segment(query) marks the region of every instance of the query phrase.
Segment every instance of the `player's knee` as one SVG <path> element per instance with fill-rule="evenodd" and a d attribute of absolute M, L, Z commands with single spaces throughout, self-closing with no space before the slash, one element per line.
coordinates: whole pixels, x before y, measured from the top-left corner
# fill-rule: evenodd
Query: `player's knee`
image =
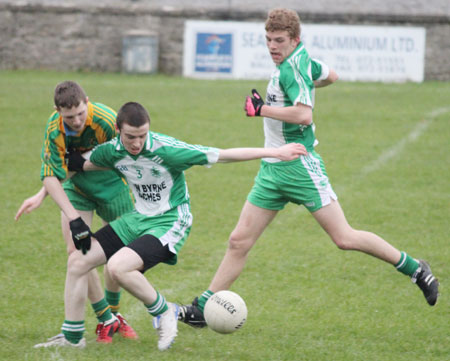
<path fill-rule="evenodd" d="M 347 231 L 331 237 L 333 241 L 340 250 L 353 250 L 357 249 L 355 235 L 352 229 Z"/>
<path fill-rule="evenodd" d="M 230 236 L 228 243 L 228 248 L 231 250 L 236 252 L 236 251 L 244 254 L 248 253 L 251 248 L 253 244 L 252 240 L 244 236 L 238 232 L 233 232 Z"/>
<path fill-rule="evenodd" d="M 345 239 L 337 239 L 333 241 L 339 249 L 342 250 L 351 250 L 353 249 L 351 243 L 347 242 L 347 240 Z"/>
<path fill-rule="evenodd" d="M 68 259 L 67 268 L 67 272 L 73 274 L 77 274 L 77 275 L 86 273 L 90 269 L 82 256 L 83 255 L 79 252 L 73 252 L 69 255 Z"/>
<path fill-rule="evenodd" d="M 112 256 L 109 260 L 107 264 L 107 268 L 110 276 L 112 280 L 119 283 L 124 273 L 124 270 L 122 266 L 121 268 L 121 263 L 119 258 Z"/>

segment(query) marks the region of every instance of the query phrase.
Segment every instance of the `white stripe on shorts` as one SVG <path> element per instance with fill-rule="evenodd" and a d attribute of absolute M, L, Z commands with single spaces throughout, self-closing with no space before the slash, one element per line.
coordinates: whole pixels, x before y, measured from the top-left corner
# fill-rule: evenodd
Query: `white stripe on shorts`
<path fill-rule="evenodd" d="M 189 210 L 189 205 L 185 203 L 177 206 L 177 211 L 179 216 L 177 221 L 174 224 L 171 229 L 160 238 L 161 243 L 164 245 L 168 244 L 170 251 L 175 254 L 177 253 L 175 247 L 175 245 L 184 239 L 186 231 L 192 226 L 193 217 Z"/>
<path fill-rule="evenodd" d="M 327 176 L 323 172 L 320 163 L 320 159 L 316 158 L 313 154 L 309 153 L 309 154 L 305 156 L 301 156 L 300 158 L 311 179 L 315 185 L 321 200 L 322 206 L 325 206 L 331 203 L 331 199 L 336 200 L 337 197 L 330 184 Z"/>

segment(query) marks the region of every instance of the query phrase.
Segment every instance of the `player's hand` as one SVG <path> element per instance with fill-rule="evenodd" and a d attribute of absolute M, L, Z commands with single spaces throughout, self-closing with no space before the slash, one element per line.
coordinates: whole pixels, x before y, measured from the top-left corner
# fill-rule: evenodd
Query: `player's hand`
<path fill-rule="evenodd" d="M 77 151 L 73 149 L 68 149 L 68 150 L 65 156 L 67 162 L 68 170 L 70 171 L 79 172 L 83 171 L 83 166 L 86 161 L 86 159 L 82 156 L 81 152 Z"/>
<path fill-rule="evenodd" d="M 91 245 L 91 232 L 89 228 L 86 224 L 81 217 L 76 218 L 76 219 L 69 222 L 70 228 L 72 234 L 72 238 L 76 249 L 81 250 L 83 254 L 86 254 L 89 249 L 90 251 Z"/>
<path fill-rule="evenodd" d="M 264 105 L 264 102 L 261 97 L 259 93 L 254 89 L 252 89 L 252 97 L 248 96 L 246 98 L 244 109 L 246 113 L 247 116 L 260 116 L 262 106 Z"/>
<path fill-rule="evenodd" d="M 40 191 L 36 194 L 35 195 L 24 200 L 22 204 L 18 210 L 15 216 L 15 220 L 17 221 L 23 213 L 27 214 L 40 207 L 40 206 L 45 198 L 45 192 Z"/>
<path fill-rule="evenodd" d="M 290 143 L 285 145 L 278 148 L 279 154 L 277 158 L 283 161 L 288 161 L 293 160 L 298 158 L 302 155 L 307 155 L 308 153 L 304 145 L 303 145 L 299 143 Z"/>

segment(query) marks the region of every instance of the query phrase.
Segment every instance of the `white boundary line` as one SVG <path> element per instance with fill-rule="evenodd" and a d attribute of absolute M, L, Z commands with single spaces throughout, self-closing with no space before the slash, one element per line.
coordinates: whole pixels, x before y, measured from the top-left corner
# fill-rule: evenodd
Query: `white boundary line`
<path fill-rule="evenodd" d="M 409 143 L 416 141 L 418 137 L 424 133 L 431 124 L 435 118 L 450 111 L 450 107 L 444 107 L 435 109 L 425 116 L 424 120 L 420 121 L 407 136 L 401 139 L 393 146 L 385 151 L 374 161 L 363 167 L 360 174 L 361 178 L 362 178 L 375 171 L 382 167 L 386 162 L 393 158 L 402 151 L 405 146 Z"/>

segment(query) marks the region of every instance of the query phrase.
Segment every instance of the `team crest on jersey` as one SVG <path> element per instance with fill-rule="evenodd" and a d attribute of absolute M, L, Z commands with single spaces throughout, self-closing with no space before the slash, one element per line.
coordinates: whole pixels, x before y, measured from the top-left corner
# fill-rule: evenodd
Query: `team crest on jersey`
<path fill-rule="evenodd" d="M 44 159 L 45 161 L 49 161 L 51 157 L 51 154 L 49 152 L 45 152 L 44 155 Z"/>
<path fill-rule="evenodd" d="M 152 167 L 151 171 L 151 175 L 154 177 L 160 177 L 161 175 L 160 169 L 159 171 L 156 167 Z"/>

